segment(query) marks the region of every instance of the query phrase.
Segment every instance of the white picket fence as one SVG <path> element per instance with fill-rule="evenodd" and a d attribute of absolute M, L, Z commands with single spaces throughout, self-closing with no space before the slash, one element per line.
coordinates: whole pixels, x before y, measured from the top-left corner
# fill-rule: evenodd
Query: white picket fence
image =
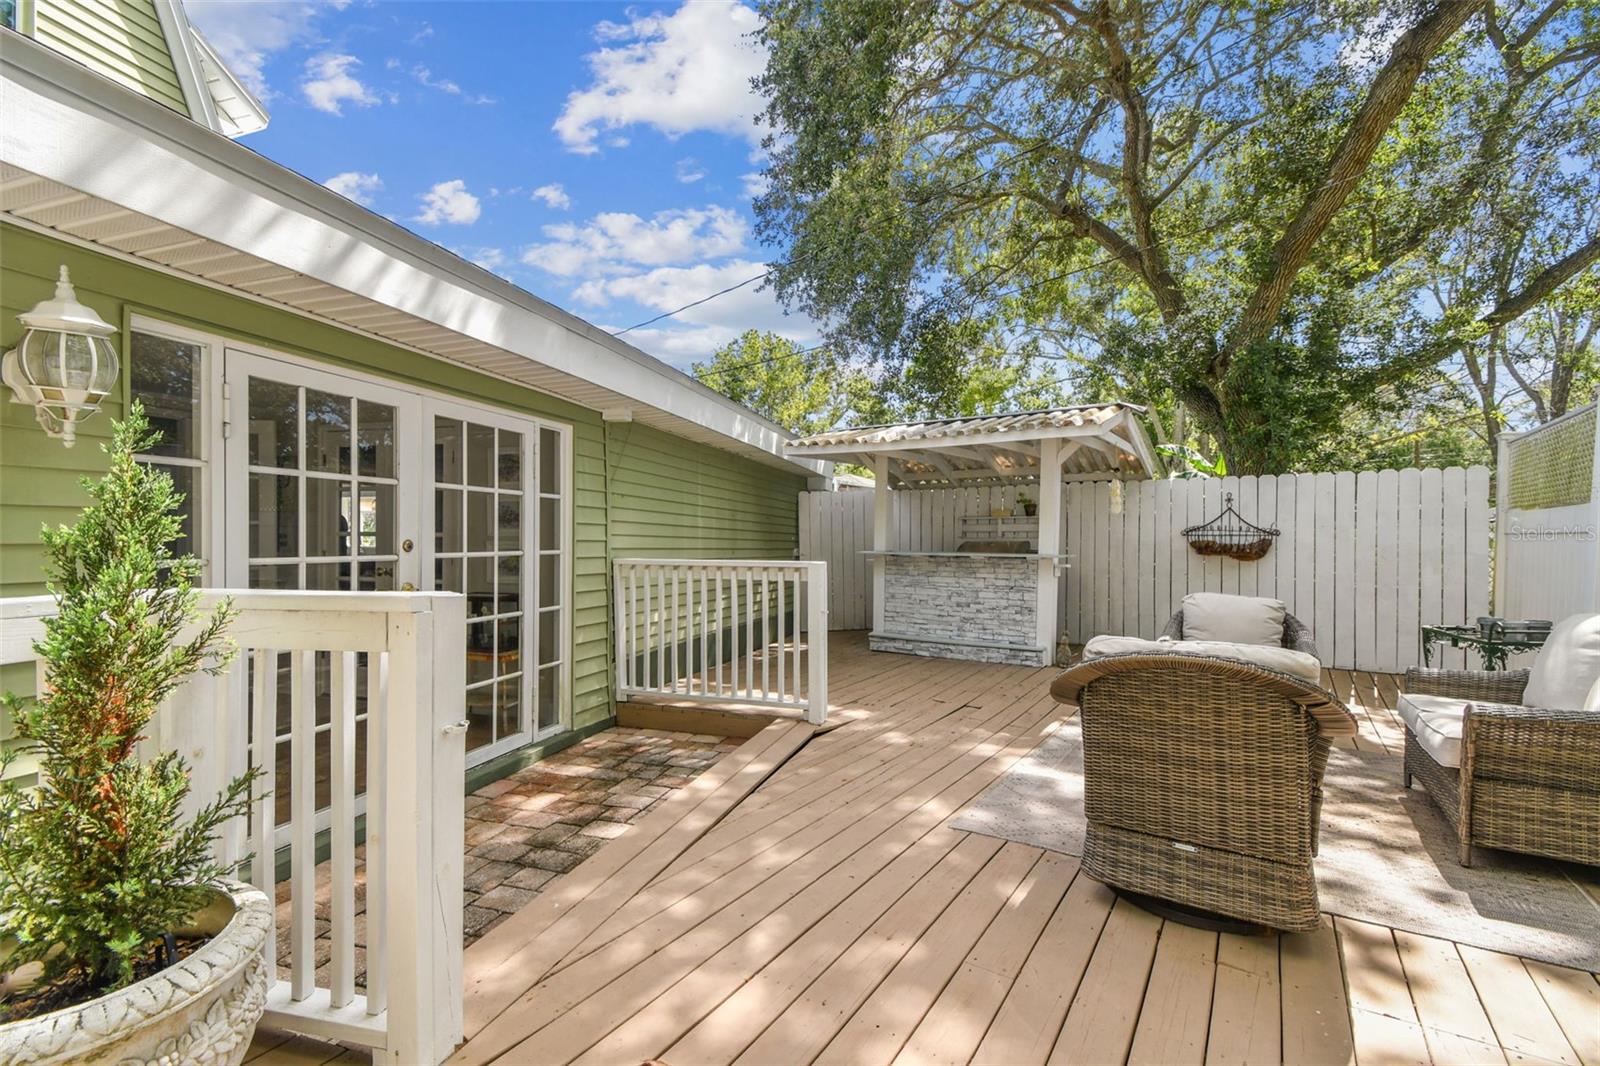
<path fill-rule="evenodd" d="M 1075 643 L 1105 632 L 1155 637 L 1188 592 L 1215 591 L 1276 597 L 1311 627 L 1325 663 L 1337 668 L 1393 672 L 1421 662 L 1420 625 L 1466 622 L 1489 610 L 1490 520 L 1488 470 L 1477 467 L 1127 483 L 1118 506 L 1110 483 L 1068 483 L 1063 499 L 1067 568 L 1063 579 L 1061 623 Z M 872 493 L 807 493 L 800 511 L 801 555 L 830 563 L 830 617 L 835 628 L 863 628 L 870 624 L 870 570 L 862 552 L 870 548 Z M 898 550 L 948 551 L 957 547 L 961 517 L 1015 504 L 1016 488 L 894 492 L 890 538 Z M 1184 541 L 1180 530 L 1216 517 L 1228 492 L 1245 518 L 1282 531 L 1268 555 L 1255 563 L 1199 556 Z M 1462 652 L 1445 651 L 1434 664 L 1466 666 Z"/>
<path fill-rule="evenodd" d="M 1600 611 L 1600 446 L 1600 405 L 1592 404 L 1526 433 L 1501 435 L 1498 481 L 1506 488 L 1497 500 L 1496 613 L 1506 617 L 1558 620 L 1572 613 Z"/>
<path fill-rule="evenodd" d="M 219 858 L 230 866 L 247 860 L 255 884 L 275 899 L 278 847 L 289 847 L 289 979 L 272 982 L 263 1025 L 372 1048 L 375 1061 L 396 1064 L 442 1063 L 461 1039 L 463 1020 L 462 952 L 465 598 L 455 593 L 204 592 L 201 605 L 208 608 L 227 594 L 239 613 L 229 632 L 241 652 L 224 675 L 194 677 L 157 715 L 142 754 L 177 750 L 190 766 L 189 814 L 252 764 L 262 766 L 249 824 L 230 825 L 219 842 Z M 51 597 L 0 599 L 0 665 L 36 661 L 31 647 L 56 607 Z M 319 986 L 316 971 L 317 835 L 323 826 L 329 835 L 329 977 Z M 365 813 L 365 993 L 355 989 L 357 829 Z M 288 722 L 287 782 L 278 776 L 282 756 L 264 758 L 250 738 L 266 738 L 275 755 Z M 289 785 L 289 825 L 276 824 L 277 790 Z M 317 810 L 318 777 L 325 774 L 330 806 Z M 367 659 L 365 692 L 357 692 L 357 654 Z M 365 795 L 357 793 L 357 758 L 365 755 Z M 365 704 L 365 747 L 359 745 L 357 702 Z M 268 936 L 269 973 L 275 972 L 276 937 Z M 322 732 L 329 734 L 323 759 L 316 756 Z M 326 722 L 318 723 L 319 698 L 328 707 Z"/>
<path fill-rule="evenodd" d="M 619 700 L 642 695 L 767 706 L 802 712 L 813 724 L 823 724 L 827 709 L 827 601 L 819 591 L 828 587 L 828 566 L 821 562 L 720 560 L 623 559 L 614 563 L 616 686 Z"/>

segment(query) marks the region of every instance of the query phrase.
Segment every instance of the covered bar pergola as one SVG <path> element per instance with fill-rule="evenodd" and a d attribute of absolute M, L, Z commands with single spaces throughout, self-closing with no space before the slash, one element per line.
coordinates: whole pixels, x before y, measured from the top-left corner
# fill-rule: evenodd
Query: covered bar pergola
<path fill-rule="evenodd" d="M 1149 478 L 1159 467 L 1138 417 L 1145 408 L 1120 402 L 1024 412 L 835 430 L 798 439 L 785 447 L 789 456 L 859 463 L 874 472 L 872 558 L 873 602 L 871 644 L 872 650 L 1043 666 L 1054 658 L 1058 632 L 1060 578 L 1066 562 L 1062 540 L 1062 486 L 1066 482 Z M 1037 485 L 1037 516 L 968 513 L 960 517 L 961 536 L 951 550 L 913 551 L 891 541 L 891 493 L 916 490 Z"/>

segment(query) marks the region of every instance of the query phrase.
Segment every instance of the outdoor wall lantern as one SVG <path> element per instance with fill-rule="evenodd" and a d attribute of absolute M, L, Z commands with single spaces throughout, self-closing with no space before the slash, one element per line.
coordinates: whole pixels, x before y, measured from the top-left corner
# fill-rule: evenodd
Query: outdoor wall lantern
<path fill-rule="evenodd" d="M 53 298 L 40 302 L 30 311 L 17 317 L 26 329 L 16 348 L 6 353 L 0 368 L 0 377 L 13 393 L 13 402 L 34 406 L 38 422 L 49 436 L 61 439 L 68 449 L 75 443 L 76 423 L 93 415 L 115 384 L 119 371 L 119 360 L 110 337 L 118 331 L 77 299 L 66 266 L 62 265 Z"/>

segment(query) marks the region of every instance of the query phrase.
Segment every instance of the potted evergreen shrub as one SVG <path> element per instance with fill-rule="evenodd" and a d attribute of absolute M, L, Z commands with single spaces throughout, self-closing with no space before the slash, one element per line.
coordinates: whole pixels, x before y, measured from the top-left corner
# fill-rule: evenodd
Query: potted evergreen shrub
<path fill-rule="evenodd" d="M 189 790 L 187 766 L 175 752 L 140 762 L 135 748 L 162 701 L 197 670 L 221 671 L 233 651 L 224 634 L 232 615 L 228 602 L 202 617 L 197 601 L 198 560 L 172 554 L 182 498 L 168 476 L 133 460 L 156 440 L 138 404 L 114 429 L 108 473 L 97 482 L 84 480 L 92 501 L 73 526 L 43 531 L 50 590 L 59 607 L 34 648 L 45 664 L 45 692 L 36 701 L 5 696 L 16 739 L 0 757 L 0 973 L 7 979 L 0 1007 L 0 1063 L 239 1063 L 265 1004 L 267 977 L 263 948 L 272 923 L 266 895 L 227 876 L 212 854 L 222 824 L 246 811 L 254 772 L 238 779 L 187 821 L 180 812 Z M 21 751 L 36 759 L 37 777 L 8 774 Z"/>

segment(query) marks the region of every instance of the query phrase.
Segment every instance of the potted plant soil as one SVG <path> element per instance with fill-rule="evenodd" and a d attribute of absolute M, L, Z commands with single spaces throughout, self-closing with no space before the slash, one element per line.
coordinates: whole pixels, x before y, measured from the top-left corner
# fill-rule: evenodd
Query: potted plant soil
<path fill-rule="evenodd" d="M 182 501 L 169 476 L 134 462 L 156 439 L 137 403 L 113 432 L 110 470 L 99 482 L 84 481 L 92 501 L 73 526 L 43 531 L 51 590 L 59 609 L 33 647 L 45 664 L 44 693 L 35 701 L 4 697 L 15 731 L 0 760 L 0 1063 L 240 1063 L 266 1002 L 267 976 L 263 951 L 272 915 L 265 894 L 228 878 L 212 856 L 218 829 L 246 809 L 253 772 L 237 780 L 187 821 L 181 813 L 189 788 L 187 767 L 174 752 L 139 762 L 135 747 L 162 701 L 197 670 L 220 671 L 233 651 L 224 634 L 232 615 L 229 603 L 201 618 L 197 603 L 198 560 L 170 552 L 180 526 L 174 510 Z M 24 775 L 15 760 L 30 755 L 37 771 Z"/>

